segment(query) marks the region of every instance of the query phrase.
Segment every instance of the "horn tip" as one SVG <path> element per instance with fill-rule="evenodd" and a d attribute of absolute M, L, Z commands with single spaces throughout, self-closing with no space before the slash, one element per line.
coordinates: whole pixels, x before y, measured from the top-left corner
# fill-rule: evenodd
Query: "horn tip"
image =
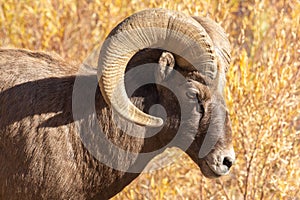
<path fill-rule="evenodd" d="M 161 118 L 155 117 L 152 122 L 151 120 L 149 123 L 145 124 L 146 126 L 156 128 L 160 127 L 164 125 L 164 120 Z"/>
<path fill-rule="evenodd" d="M 157 127 L 161 127 L 164 123 L 163 119 L 161 118 L 157 118 Z"/>

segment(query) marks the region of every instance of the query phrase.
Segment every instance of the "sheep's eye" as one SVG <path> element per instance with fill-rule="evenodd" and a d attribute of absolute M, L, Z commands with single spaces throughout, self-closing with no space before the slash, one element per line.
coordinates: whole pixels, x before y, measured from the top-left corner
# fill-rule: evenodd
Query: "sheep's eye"
<path fill-rule="evenodd" d="M 191 99 L 197 99 L 197 92 L 194 90 L 190 90 L 186 92 L 186 96 Z"/>

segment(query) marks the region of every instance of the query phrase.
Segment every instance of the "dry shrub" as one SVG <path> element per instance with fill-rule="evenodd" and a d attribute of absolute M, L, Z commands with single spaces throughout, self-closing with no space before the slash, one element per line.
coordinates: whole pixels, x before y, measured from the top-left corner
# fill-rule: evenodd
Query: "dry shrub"
<path fill-rule="evenodd" d="M 284 1 L 286 0 L 216 1 L 205 0 L 201 1 L 192 0 L 174 1 L 170 3 L 156 0 L 144 1 L 135 0 L 131 1 L 112 0 L 104 1 L 73 1 L 69 0 L 63 1 L 54 0 L 28 1 L 7 0 L 0 3 L 0 45 L 37 50 L 54 51 L 71 62 L 81 62 L 95 47 L 99 46 L 107 34 L 120 20 L 136 11 L 146 8 L 155 7 L 163 7 L 181 11 L 188 14 L 199 15 L 207 15 L 219 22 L 225 29 L 232 44 L 232 64 L 227 75 L 228 81 L 225 93 L 231 116 L 234 135 L 234 145 L 237 155 L 237 160 L 230 175 L 214 180 L 207 179 L 202 176 L 198 168 L 186 155 L 175 149 L 171 149 L 147 167 L 160 163 L 162 157 L 174 159 L 173 163 L 162 169 L 151 173 L 144 173 L 113 199 L 300 199 L 300 163 L 299 159 L 300 151 L 300 44 L 300 2 L 296 0 Z"/>

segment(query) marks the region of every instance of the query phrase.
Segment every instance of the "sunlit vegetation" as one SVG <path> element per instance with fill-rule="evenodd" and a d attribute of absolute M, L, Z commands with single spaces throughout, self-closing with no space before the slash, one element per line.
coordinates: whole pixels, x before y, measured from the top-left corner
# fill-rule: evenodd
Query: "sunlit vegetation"
<path fill-rule="evenodd" d="M 231 171 L 230 175 L 213 180 L 203 177 L 198 167 L 183 153 L 175 149 L 168 150 L 163 157 L 173 158 L 173 163 L 157 171 L 142 174 L 113 199 L 237 199 L 300 199 L 300 48 L 300 0 L 252 0 L 248 1 L 226 0 L 217 1 L 203 0 L 160 1 L 156 0 L 144 1 L 98 0 L 55 0 L 51 1 L 45 0 L 36 1 L 26 0 L 6 0 L 0 2 L 0 46 L 22 48 L 54 52 L 71 62 L 80 63 L 91 53 L 93 49 L 99 46 L 113 27 L 125 17 L 137 11 L 147 8 L 162 7 L 180 11 L 192 15 L 208 16 L 217 21 L 226 31 L 232 45 L 232 61 L 227 77 L 227 84 L 225 94 L 231 117 L 234 136 L 234 145 L 237 156 L 237 160 Z M 152 165 L 159 163 L 161 159 L 156 159 Z"/>

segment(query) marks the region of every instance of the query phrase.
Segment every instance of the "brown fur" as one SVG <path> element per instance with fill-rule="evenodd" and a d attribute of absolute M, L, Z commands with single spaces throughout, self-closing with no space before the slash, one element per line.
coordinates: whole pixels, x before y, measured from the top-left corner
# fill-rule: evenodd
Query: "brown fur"
<path fill-rule="evenodd" d="M 72 113 L 72 93 L 78 67 L 64 62 L 59 57 L 43 53 L 12 49 L 0 49 L 0 162 L 0 199 L 105 199 L 114 196 L 140 174 L 126 173 L 115 170 L 103 164 L 93 157 L 84 146 L 76 129 Z M 147 139 L 141 139 L 128 135 L 117 128 L 113 122 L 111 109 L 105 102 L 98 87 L 95 96 L 97 119 L 99 124 L 110 141 L 119 147 L 129 152 L 150 152 L 159 148 L 161 153 L 165 146 L 176 134 L 180 120 L 179 106 L 175 96 L 165 89 L 159 90 L 153 85 L 147 85 L 137 90 L 131 99 L 135 105 L 146 112 L 152 104 L 159 103 L 165 107 L 168 115 L 164 128 L 156 135 Z M 209 97 L 205 101 L 207 101 L 207 112 L 200 122 L 197 117 L 186 123 L 199 131 L 195 138 L 189 138 L 195 141 L 187 152 L 199 166 L 203 165 L 202 161 L 198 159 L 196 154 L 199 150 L 209 122 L 212 108 Z M 158 61 L 162 51 L 154 50 L 146 50 L 141 52 L 130 61 L 128 69 L 139 64 Z M 122 164 L 132 167 L 144 167 L 152 158 L 128 158 Z M 127 132 L 137 132 L 145 133 L 149 130 L 139 125 L 127 126 Z M 231 134 L 222 136 L 222 146 L 231 145 Z M 88 82 L 96 79 L 96 75 L 81 75 L 80 78 Z M 82 105 L 86 115 L 90 116 L 92 111 Z M 202 79 L 196 74 L 190 74 L 190 79 Z M 189 133 L 182 135 L 183 139 L 190 137 Z M 127 124 L 125 120 L 119 119 L 120 123 Z M 114 159 L 115 155 L 112 151 L 110 156 Z M 83 91 L 89 91 L 88 87 Z"/>

